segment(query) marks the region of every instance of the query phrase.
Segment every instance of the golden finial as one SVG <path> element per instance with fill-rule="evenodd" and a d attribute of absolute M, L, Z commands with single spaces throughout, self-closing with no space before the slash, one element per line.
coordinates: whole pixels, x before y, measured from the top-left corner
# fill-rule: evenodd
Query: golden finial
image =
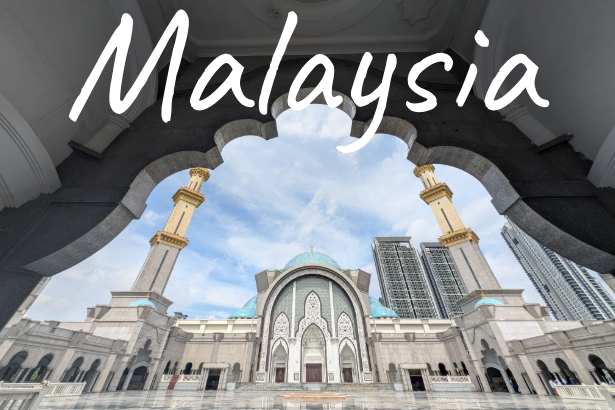
<path fill-rule="evenodd" d="M 313 254 L 313 245 L 310 245 L 311 251 Z"/>
<path fill-rule="evenodd" d="M 481 289 L 482 298 L 485 299 L 486 299 L 486 296 L 485 296 L 483 291 Z"/>
<path fill-rule="evenodd" d="M 210 177 L 209 169 L 205 168 L 192 168 L 190 171 L 190 176 L 198 175 L 199 176 L 206 182 Z"/>
<path fill-rule="evenodd" d="M 146 296 L 145 300 L 149 300 L 150 295 L 149 291 L 148 294 Z"/>

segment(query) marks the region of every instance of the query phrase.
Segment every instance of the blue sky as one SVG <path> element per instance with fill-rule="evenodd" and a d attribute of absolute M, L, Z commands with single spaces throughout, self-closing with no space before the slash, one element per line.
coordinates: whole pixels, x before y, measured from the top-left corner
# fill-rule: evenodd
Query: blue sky
<path fill-rule="evenodd" d="M 421 242 L 436 241 L 441 234 L 431 210 L 418 196 L 423 187 L 413 173 L 414 165 L 407 161 L 407 147 L 400 139 L 387 135 L 377 135 L 362 149 L 355 153 L 343 154 L 336 150 L 336 146 L 354 141 L 349 135 L 351 121 L 343 112 L 323 106 L 311 106 L 301 111 L 286 111 L 278 119 L 279 138 L 268 141 L 253 136 L 237 139 L 228 144 L 222 152 L 224 163 L 211 173 L 211 178 L 201 189 L 207 200 L 197 210 L 186 235 L 191 243 L 181 253 L 165 293 L 173 302 L 169 312 L 180 311 L 192 318 L 224 318 L 256 294 L 254 275 L 267 268 L 281 268 L 294 256 L 310 249 L 310 245 L 335 259 L 343 268 L 358 267 L 372 273 L 371 296 L 380 296 L 371 248 L 374 236 L 411 236 L 416 248 Z M 185 186 L 189 178 L 188 171 L 183 171 L 169 177 L 157 186 L 147 201 L 147 208 L 141 219 L 133 221 L 117 238 L 96 254 L 72 268 L 53 277 L 28 313 L 31 318 L 38 320 L 80 321 L 85 319 L 87 307 L 109 303 L 110 291 L 130 289 L 149 251 L 149 238 L 162 228 L 173 207 L 172 196 L 180 186 Z M 446 182 L 454 193 L 453 200 L 466 226 L 472 228 L 480 236 L 480 246 L 502 286 L 512 288 L 525 288 L 524 296 L 527 301 L 544 304 L 500 235 L 505 219 L 497 213 L 491 204 L 491 197 L 477 180 L 462 171 L 447 166 L 436 166 L 436 176 L 442 182 Z"/>

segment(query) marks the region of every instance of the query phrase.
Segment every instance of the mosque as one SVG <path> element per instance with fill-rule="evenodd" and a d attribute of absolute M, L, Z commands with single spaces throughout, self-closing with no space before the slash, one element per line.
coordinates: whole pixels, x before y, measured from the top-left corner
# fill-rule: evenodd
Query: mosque
<path fill-rule="evenodd" d="M 453 253 L 457 248 L 468 263 L 467 277 L 475 284 L 458 302 L 463 313 L 451 319 L 404 319 L 369 295 L 371 274 L 360 269 L 343 269 L 332 257 L 311 249 L 292 258 L 282 269 L 267 269 L 255 275 L 257 294 L 227 319 L 188 319 L 179 313 L 171 317 L 167 311 L 173 302 L 163 296 L 180 251 L 190 242 L 185 237 L 192 215 L 205 199 L 201 189 L 210 176 L 208 169 L 193 168 L 188 183 L 173 196 L 174 208 L 163 229 L 152 236 L 150 253 L 130 291 L 112 291 L 110 303 L 89 308 L 85 322 L 34 321 L 18 313 L 0 334 L 0 380 L 15 383 L 43 381 L 85 383 L 84 392 L 132 390 L 238 390 L 292 388 L 326 389 L 342 384 L 353 388 L 407 391 L 508 391 L 512 393 L 552 395 L 548 380 L 556 379 L 589 384 L 604 382 L 615 384 L 615 321 L 553 321 L 546 307 L 523 301 L 521 289 L 501 289 L 477 245 L 478 237 L 462 224 L 451 202 L 452 192 L 435 178 L 433 165 L 414 170 L 426 187 L 421 196 L 427 203 L 441 206 L 435 214 Z"/>

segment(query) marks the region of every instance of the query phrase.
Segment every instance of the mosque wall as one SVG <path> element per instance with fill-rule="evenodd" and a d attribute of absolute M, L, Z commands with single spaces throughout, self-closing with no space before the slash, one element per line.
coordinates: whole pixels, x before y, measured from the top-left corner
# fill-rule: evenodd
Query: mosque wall
<path fill-rule="evenodd" d="M 380 382 L 385 383 L 395 383 L 396 370 L 400 364 L 428 364 L 431 369 L 438 370 L 438 363 L 443 363 L 447 370 L 451 370 L 453 367 L 443 343 L 438 339 L 437 334 L 395 333 L 396 334 L 380 333 L 372 333 L 371 337 L 373 350 L 375 354 L 375 359 L 378 369 L 378 377 Z"/>
<path fill-rule="evenodd" d="M 198 370 L 200 363 L 229 363 L 232 367 L 239 363 L 240 370 L 249 378 L 249 369 L 245 369 L 246 363 L 250 363 L 254 344 L 253 334 L 249 333 L 235 333 L 231 334 L 223 333 L 212 333 L 214 334 L 194 335 L 186 347 L 180 363 L 179 369 L 184 370 L 187 363 L 192 363 L 192 371 L 194 374 Z"/>

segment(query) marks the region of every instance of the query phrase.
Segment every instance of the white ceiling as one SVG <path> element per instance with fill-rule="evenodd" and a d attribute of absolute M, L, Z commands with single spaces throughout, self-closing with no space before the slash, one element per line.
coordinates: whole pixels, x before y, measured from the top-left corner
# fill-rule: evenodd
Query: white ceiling
<path fill-rule="evenodd" d="M 298 24 L 286 53 L 288 54 L 390 52 L 416 51 L 435 52 L 442 51 L 448 46 L 466 2 L 457 0 L 335 0 L 313 1 L 281 0 L 159 0 L 155 2 L 148 0 L 138 0 L 150 29 L 152 40 L 156 42 L 175 13 L 180 9 L 185 10 L 190 18 L 190 26 L 187 53 L 189 59 L 202 56 L 215 56 L 226 53 L 238 56 L 271 54 L 275 48 L 290 10 L 298 14 Z M 472 5 L 466 13 L 478 15 L 478 23 L 484 10 L 485 1 L 479 1 Z M 467 42 L 473 43 L 473 33 L 467 36 Z"/>

